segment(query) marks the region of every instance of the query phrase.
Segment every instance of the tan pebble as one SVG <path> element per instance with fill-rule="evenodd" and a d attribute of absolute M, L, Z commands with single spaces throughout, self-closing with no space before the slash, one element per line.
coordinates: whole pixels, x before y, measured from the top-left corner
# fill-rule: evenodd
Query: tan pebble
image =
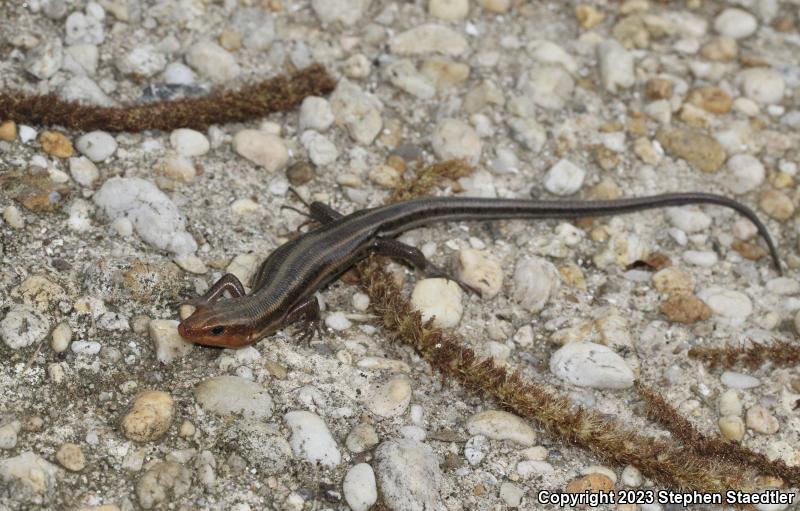
<path fill-rule="evenodd" d="M 601 492 L 608 492 L 612 491 L 614 487 L 614 483 L 608 476 L 597 473 L 593 473 L 571 481 L 566 487 L 565 491 L 569 493 L 575 493 L 590 492 L 594 493 Z"/>
<path fill-rule="evenodd" d="M 122 418 L 121 429 L 126 438 L 139 442 L 155 441 L 166 433 L 172 422 L 174 411 L 174 405 L 172 397 L 167 392 L 150 390 L 139 394 L 132 405 L 130 411 Z"/>
<path fill-rule="evenodd" d="M 13 142 L 16 138 L 17 134 L 17 128 L 15 122 L 11 120 L 0 123 L 0 140 L 9 142 Z"/>
<path fill-rule="evenodd" d="M 613 36 L 626 48 L 630 49 L 637 48 L 643 49 L 649 47 L 650 37 L 649 32 L 646 27 L 642 18 L 640 15 L 633 14 L 623 18 L 613 27 L 612 32 Z"/>
<path fill-rule="evenodd" d="M 282 365 L 276 362 L 272 361 L 268 361 L 264 364 L 266 368 L 272 377 L 276 378 L 281 380 L 287 378 L 287 372 L 286 368 Z"/>
<path fill-rule="evenodd" d="M 194 436 L 196 429 L 192 422 L 188 421 L 189 420 L 184 420 L 180 425 L 178 434 L 183 438 L 190 438 Z"/>
<path fill-rule="evenodd" d="M 790 383 L 790 387 L 794 392 L 799 393 L 800 393 L 800 377 L 796 377 L 791 379 Z"/>
<path fill-rule="evenodd" d="M 652 78 L 646 82 L 645 91 L 648 98 L 652 100 L 663 99 L 672 98 L 674 85 L 672 81 L 668 79 L 656 78 Z"/>
<path fill-rule="evenodd" d="M 501 289 L 503 278 L 503 272 L 497 259 L 489 253 L 475 249 L 465 249 L 458 252 L 456 264 L 456 275 L 466 284 L 480 291 L 481 297 L 485 299 L 491 298 L 497 295 Z"/>
<path fill-rule="evenodd" d="M 779 429 L 779 423 L 776 417 L 769 412 L 766 408 L 760 405 L 754 405 L 747 410 L 746 415 L 746 421 L 747 427 L 758 433 L 769 435 L 776 433 Z"/>
<path fill-rule="evenodd" d="M 676 156 L 685 160 L 691 165 L 704 172 L 716 172 L 726 160 L 727 155 L 722 145 L 714 138 L 699 130 L 687 128 L 662 128 L 657 133 L 657 139 L 664 148 Z"/>
<path fill-rule="evenodd" d="M 406 162 L 404 158 L 396 154 L 392 154 L 386 159 L 386 164 L 390 166 L 402 174 L 407 168 Z"/>
<path fill-rule="evenodd" d="M 738 54 L 738 46 L 736 40 L 730 37 L 724 36 L 720 36 L 713 39 L 701 47 L 700 52 L 701 56 L 709 60 L 716 61 L 728 61 L 736 59 Z"/>
<path fill-rule="evenodd" d="M 648 117 L 640 112 L 633 111 L 631 114 L 626 125 L 626 129 L 631 135 L 639 137 L 647 135 L 648 131 Z"/>
<path fill-rule="evenodd" d="M 713 123 L 713 118 L 711 114 L 705 110 L 692 104 L 684 103 L 681 107 L 679 114 L 680 120 L 690 126 L 706 129 L 711 127 Z"/>
<path fill-rule="evenodd" d="M 718 424 L 723 437 L 729 440 L 739 441 L 744 437 L 745 429 L 745 425 L 742 419 L 737 416 L 725 416 L 718 419 Z"/>
<path fill-rule="evenodd" d="M 644 12 L 648 11 L 650 7 L 648 0 L 627 0 L 620 5 L 619 10 L 620 14 L 624 15 L 633 13 L 638 12 Z"/>
<path fill-rule="evenodd" d="M 74 149 L 72 143 L 64 134 L 56 131 L 43 131 L 39 137 L 39 141 L 42 146 L 42 149 L 48 154 L 58 158 L 65 159 L 74 155 Z"/>
<path fill-rule="evenodd" d="M 636 511 L 637 509 L 637 504 L 618 504 L 616 508 L 619 511 Z"/>
<path fill-rule="evenodd" d="M 510 9 L 512 2 L 511 0 L 478 0 L 478 3 L 485 9 L 491 12 L 498 14 L 502 14 L 506 13 Z"/>
<path fill-rule="evenodd" d="M 79 508 L 77 511 L 120 511 L 120 509 L 117 505 L 113 504 L 103 504 L 105 505 L 92 506 Z"/>
<path fill-rule="evenodd" d="M 369 170 L 368 178 L 374 183 L 385 188 L 389 188 L 390 189 L 398 187 L 402 181 L 400 173 L 392 166 L 385 164 L 380 164 Z"/>
<path fill-rule="evenodd" d="M 467 64 L 447 60 L 439 58 L 432 58 L 423 62 L 420 71 L 424 76 L 428 77 L 437 89 L 457 86 L 463 83 L 469 78 L 470 68 Z"/>
<path fill-rule="evenodd" d="M 241 48 L 242 42 L 242 36 L 238 32 L 226 30 L 220 34 L 219 39 L 219 43 L 225 50 L 233 52 L 237 51 Z"/>
<path fill-rule="evenodd" d="M 615 168 L 619 165 L 619 155 L 615 152 L 602 145 L 596 145 L 593 149 L 593 155 L 596 162 L 601 168 L 607 171 L 613 170 Z"/>
<path fill-rule="evenodd" d="M 195 179 L 197 172 L 192 162 L 189 158 L 175 154 L 171 155 L 160 161 L 154 166 L 154 170 L 171 179 L 185 183 L 190 183 Z"/>
<path fill-rule="evenodd" d="M 576 263 L 569 263 L 558 268 L 559 273 L 565 283 L 571 287 L 584 290 L 587 288 L 584 274 L 581 268 Z"/>
<path fill-rule="evenodd" d="M 575 7 L 575 16 L 582 28 L 590 29 L 600 24 L 605 18 L 605 14 L 589 4 L 582 4 Z"/>
<path fill-rule="evenodd" d="M 688 102 L 709 112 L 716 114 L 723 114 L 730 111 L 733 103 L 732 97 L 719 87 L 708 86 L 695 89 L 690 92 L 688 98 Z"/>
<path fill-rule="evenodd" d="M 639 137 L 634 143 L 633 149 L 635 154 L 644 162 L 650 165 L 657 165 L 662 159 L 663 155 L 656 150 L 652 142 L 647 137 Z"/>
<path fill-rule="evenodd" d="M 72 331 L 67 322 L 62 322 L 54 328 L 51 334 L 51 340 L 50 345 L 54 352 L 61 353 L 67 349 L 72 338 Z"/>
<path fill-rule="evenodd" d="M 794 178 L 790 175 L 783 172 L 777 172 L 773 178 L 772 177 L 771 183 L 777 188 L 789 188 L 794 186 Z"/>
<path fill-rule="evenodd" d="M 760 475 L 756 477 L 756 482 L 757 486 L 761 487 L 778 488 L 785 488 L 785 481 L 781 478 L 776 476 L 766 475 Z"/>
<path fill-rule="evenodd" d="M 604 177 L 600 182 L 594 185 L 587 190 L 587 197 L 596 200 L 612 200 L 621 197 L 621 191 L 618 185 L 612 180 Z"/>
<path fill-rule="evenodd" d="M 679 294 L 672 296 L 665 302 L 659 306 L 659 311 L 665 315 L 671 320 L 680 323 L 689 324 L 708 319 L 711 315 L 711 308 L 697 296 L 686 294 Z"/>
<path fill-rule="evenodd" d="M 57 461 L 66 469 L 76 472 L 81 470 L 86 466 L 86 461 L 81 449 L 78 445 L 71 443 L 64 443 L 58 450 L 55 455 Z"/>
<path fill-rule="evenodd" d="M 754 243 L 750 243 L 740 240 L 734 240 L 731 244 L 731 248 L 741 255 L 743 258 L 750 260 L 756 260 L 760 259 L 768 254 L 767 250 Z"/>
<path fill-rule="evenodd" d="M 771 217 L 778 220 L 788 220 L 793 214 L 795 208 L 790 198 L 783 193 L 777 190 L 767 190 L 760 197 L 759 205 L 764 212 Z"/>
<path fill-rule="evenodd" d="M 677 267 L 667 267 L 655 273 L 652 278 L 654 287 L 660 292 L 668 295 L 681 294 L 689 294 L 693 292 L 695 288 L 695 283 L 693 277 L 685 271 Z"/>
<path fill-rule="evenodd" d="M 288 180 L 294 186 L 300 186 L 312 180 L 315 174 L 313 165 L 307 161 L 298 161 L 288 167 L 285 172 Z"/>

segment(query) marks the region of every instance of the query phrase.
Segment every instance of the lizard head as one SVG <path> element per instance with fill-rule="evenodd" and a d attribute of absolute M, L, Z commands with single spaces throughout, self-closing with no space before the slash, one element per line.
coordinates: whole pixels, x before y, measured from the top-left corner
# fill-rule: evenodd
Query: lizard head
<path fill-rule="evenodd" d="M 188 317 L 178 325 L 178 332 L 184 339 L 197 344 L 228 348 L 239 348 L 250 344 L 255 341 L 254 331 L 252 326 L 235 319 L 235 316 L 225 314 L 225 312 L 216 306 L 200 306 Z"/>

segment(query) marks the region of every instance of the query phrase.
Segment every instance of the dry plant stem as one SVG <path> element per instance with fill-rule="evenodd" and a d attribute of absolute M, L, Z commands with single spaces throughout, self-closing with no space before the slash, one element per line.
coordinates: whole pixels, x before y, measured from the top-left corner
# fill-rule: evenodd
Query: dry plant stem
<path fill-rule="evenodd" d="M 718 367 L 730 368 L 740 364 L 750 368 L 758 368 L 768 362 L 781 367 L 792 367 L 800 365 L 800 345 L 776 340 L 769 345 L 761 344 L 754 344 L 748 347 L 725 347 L 721 348 L 699 347 L 694 347 L 689 350 L 689 356 L 699 360 L 713 368 Z"/>
<path fill-rule="evenodd" d="M 291 110 L 306 97 L 314 95 L 325 95 L 334 89 L 336 82 L 321 65 L 316 64 L 287 76 L 280 76 L 245 86 L 237 90 L 225 90 L 213 92 L 205 97 L 107 107 L 89 105 L 63 100 L 55 95 L 31 95 L 16 91 L 0 91 L 0 121 L 11 120 L 20 123 L 49 126 L 54 125 L 81 131 L 95 130 L 136 132 L 146 130 L 172 130 L 178 128 L 206 129 L 209 125 L 233 122 L 239 122 L 262 117 L 274 112 Z"/>
<path fill-rule="evenodd" d="M 609 464 L 616 465 L 632 464 L 641 470 L 644 475 L 664 485 L 675 489 L 717 492 L 733 489 L 745 490 L 749 488 L 747 475 L 741 468 L 699 455 L 673 441 L 663 441 L 641 435 L 613 419 L 594 412 L 573 406 L 569 399 L 531 381 L 526 381 L 517 373 L 508 374 L 504 368 L 494 366 L 492 359 L 479 361 L 473 351 L 428 322 L 423 322 L 420 315 L 375 260 L 371 260 L 359 266 L 362 287 L 370 297 L 372 310 L 381 318 L 384 327 L 397 339 L 409 344 L 435 368 L 444 375 L 454 378 L 469 391 L 478 395 L 492 398 L 502 407 L 536 423 L 563 442 L 588 450 Z"/>
<path fill-rule="evenodd" d="M 703 434 L 667 402 L 655 391 L 641 382 L 637 382 L 635 387 L 640 396 L 645 401 L 648 417 L 656 422 L 669 431 L 698 454 L 724 460 L 737 464 L 749 466 L 763 473 L 780 477 L 790 485 L 795 486 L 800 484 L 800 467 L 789 467 L 780 460 L 770 461 L 765 455 L 753 451 L 735 442 L 716 437 L 709 437 Z"/>
<path fill-rule="evenodd" d="M 426 165 L 416 171 L 415 175 L 412 179 L 401 184 L 401 186 L 394 190 L 389 200 L 392 203 L 427 195 L 430 190 L 445 180 L 453 180 L 470 175 L 474 170 L 469 164 L 462 160 L 455 159 Z"/>

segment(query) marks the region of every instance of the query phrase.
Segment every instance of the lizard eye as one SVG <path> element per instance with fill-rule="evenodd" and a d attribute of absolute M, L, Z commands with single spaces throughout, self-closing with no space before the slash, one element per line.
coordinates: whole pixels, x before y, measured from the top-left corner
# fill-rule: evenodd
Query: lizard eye
<path fill-rule="evenodd" d="M 224 326 L 219 325 L 221 326 L 216 326 L 211 329 L 211 334 L 215 336 L 221 335 L 224 331 Z"/>

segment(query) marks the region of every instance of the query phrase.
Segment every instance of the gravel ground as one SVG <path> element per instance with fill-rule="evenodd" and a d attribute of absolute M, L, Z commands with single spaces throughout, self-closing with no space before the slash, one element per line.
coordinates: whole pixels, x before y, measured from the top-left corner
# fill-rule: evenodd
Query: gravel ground
<path fill-rule="evenodd" d="M 321 63 L 338 79 L 337 89 L 328 98 L 308 98 L 298 110 L 242 124 L 214 125 L 205 132 L 86 133 L 0 121 L 0 482 L 0 509 L 356 509 L 542 509 L 536 493 L 588 487 L 661 490 L 633 467 L 607 466 L 442 378 L 409 348 L 391 342 L 368 311 L 369 298 L 351 284 L 337 282 L 323 292 L 325 337 L 304 345 L 291 327 L 237 352 L 193 346 L 177 337 L 178 302 L 202 293 L 227 270 L 246 280 L 264 256 L 288 239 L 304 218 L 279 206 L 298 204 L 287 188 L 346 212 L 381 204 L 424 163 L 461 157 L 477 171 L 436 191 L 489 197 L 610 198 L 673 191 L 711 191 L 737 198 L 758 212 L 778 244 L 786 271 L 781 278 L 770 264 L 751 224 L 721 207 L 691 207 L 590 221 L 501 222 L 439 225 L 407 232 L 401 238 L 480 289 L 480 295 L 465 295 L 454 284 L 391 267 L 418 306 L 476 350 L 652 436 L 668 435 L 642 417 L 633 378 L 649 383 L 703 431 L 724 436 L 794 466 L 800 465 L 800 368 L 765 365 L 757 369 L 711 370 L 686 355 L 693 346 L 738 346 L 796 337 L 800 299 L 796 229 L 800 151 L 800 4 L 797 0 L 566 2 L 506 0 L 440 0 L 405 2 L 374 0 L 179 0 L 32 0 L 0 3 L 0 87 L 105 105 L 195 96 Z M 796 492 L 780 480 L 761 478 L 757 484 Z M 651 504 L 638 509 L 677 509 L 683 506 Z M 637 509 L 614 504 L 600 509 Z"/>

